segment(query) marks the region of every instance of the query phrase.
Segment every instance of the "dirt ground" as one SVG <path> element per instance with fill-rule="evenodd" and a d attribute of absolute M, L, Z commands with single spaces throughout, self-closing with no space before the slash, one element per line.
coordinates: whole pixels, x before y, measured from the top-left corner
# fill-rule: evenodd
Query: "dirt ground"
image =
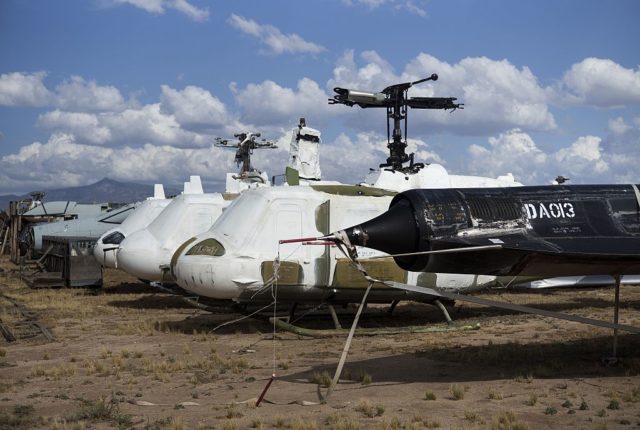
<path fill-rule="evenodd" d="M 274 341 L 272 325 L 265 319 L 246 319 L 216 329 L 220 324 L 240 318 L 241 314 L 222 310 L 212 313 L 190 307 L 180 297 L 159 292 L 116 270 L 106 270 L 103 289 L 29 289 L 19 278 L 19 270 L 3 257 L 0 262 L 0 319 L 10 326 L 17 318 L 7 297 L 26 306 L 51 332 L 55 340 L 33 339 L 7 343 L 0 337 L 0 429 L 26 428 L 91 429 L 116 428 L 175 429 L 208 428 L 233 429 L 415 429 L 432 428 L 455 429 L 620 429 L 640 428 L 640 336 L 620 334 L 618 366 L 603 366 L 601 359 L 612 354 L 611 330 L 466 304 L 456 304 L 452 316 L 458 325 L 480 324 L 480 329 L 427 333 L 355 336 L 340 383 L 325 403 L 319 402 L 318 391 L 324 393 L 337 365 L 346 336 L 318 339 L 277 331 Z M 501 292 L 484 295 L 491 298 L 608 320 L 613 319 L 613 288 L 531 293 Z M 434 306 L 404 302 L 389 317 L 384 307 L 371 307 L 361 320 L 363 328 L 424 324 L 444 329 L 443 317 Z M 640 326 L 640 287 L 622 287 L 621 323 Z M 325 314 L 303 319 L 298 324 L 314 328 L 332 328 L 331 318 Z M 260 407 L 254 404 L 273 373 L 277 375 Z M 340 315 L 343 326 L 350 325 L 354 311 L 345 308 Z"/>

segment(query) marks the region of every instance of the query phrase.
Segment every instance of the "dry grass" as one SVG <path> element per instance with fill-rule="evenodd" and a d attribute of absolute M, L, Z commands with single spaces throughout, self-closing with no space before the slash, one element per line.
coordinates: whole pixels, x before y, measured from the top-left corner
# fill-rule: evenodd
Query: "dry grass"
<path fill-rule="evenodd" d="M 68 378 L 76 374 L 77 370 L 77 366 L 73 365 L 62 365 L 58 366 L 54 366 L 50 367 L 38 366 L 34 367 L 31 371 L 30 376 L 34 378 L 43 377 L 47 378 L 51 378 L 57 381 L 63 378 Z"/>
<path fill-rule="evenodd" d="M 465 393 L 465 387 L 461 386 L 457 384 L 453 384 L 450 386 L 450 390 L 451 398 L 454 400 L 460 400 L 464 399 Z"/>
<path fill-rule="evenodd" d="M 504 396 L 502 392 L 491 389 L 488 394 L 488 396 L 487 398 L 491 400 L 503 400 Z"/>
<path fill-rule="evenodd" d="M 513 412 L 509 411 L 505 411 L 498 414 L 493 417 L 489 429 L 492 430 L 529 430 L 530 426 L 525 422 L 519 420 Z"/>
<path fill-rule="evenodd" d="M 384 414 L 385 410 L 384 405 L 380 404 L 373 404 L 367 399 L 362 400 L 356 405 L 355 410 L 360 413 L 366 417 L 371 418 L 381 416 Z"/>
<path fill-rule="evenodd" d="M 39 342 L 0 346 L 0 420 L 17 420 L 13 406 L 32 404 L 36 411 L 17 428 L 85 429 L 127 427 L 129 418 L 135 427 L 154 430 L 203 428 L 306 429 L 507 429 L 518 430 L 550 427 L 589 428 L 600 424 L 614 428 L 635 425 L 635 411 L 640 403 L 638 341 L 625 335 L 620 336 L 621 366 L 605 369 L 598 364 L 602 351 L 610 351 L 610 332 L 460 304 L 459 322 L 482 320 L 482 330 L 464 333 L 355 337 L 349 357 L 350 369 L 346 369 L 331 403 L 310 407 L 285 405 L 290 400 L 315 400 L 316 387 L 300 381 L 328 386 L 334 366 L 344 339 L 302 339 L 280 331 L 275 342 L 277 377 L 266 396 L 277 403 L 258 408 L 243 401 L 259 396 L 274 366 L 270 327 L 259 321 L 247 321 L 209 335 L 211 328 L 235 316 L 210 314 L 185 308 L 174 298 L 160 294 L 149 295 L 145 287 L 132 281 L 134 292 L 112 283 L 101 291 L 67 290 L 34 291 L 15 281 L 5 290 L 10 276 L 0 271 L 1 291 L 28 305 L 54 333 L 56 341 L 45 345 Z M 610 290 L 538 295 L 505 293 L 513 303 L 546 303 L 573 312 L 609 320 L 611 308 L 597 305 L 600 295 L 609 300 Z M 406 322 L 402 306 L 413 309 L 409 318 L 439 322 L 442 317 L 425 305 L 399 305 L 394 318 Z M 622 290 L 632 300 L 620 317 L 638 316 L 639 288 Z M 161 405 L 148 407 L 126 402 L 147 401 Z M 557 415 L 545 415 L 546 407 L 557 407 Z M 88 405 L 79 400 L 99 397 Z M 581 302 L 597 304 L 582 310 Z M 575 366 L 575 356 L 581 357 L 581 366 Z M 197 402 L 199 406 L 182 404 L 186 401 Z M 43 415 L 42 421 L 27 421 Z M 310 320 L 310 325 L 327 323 Z"/>
<path fill-rule="evenodd" d="M 321 372 L 314 372 L 312 376 L 309 378 L 309 382 L 315 384 L 319 385 L 322 387 L 329 387 L 332 381 L 332 378 L 328 372 L 329 371 L 323 371 Z"/>

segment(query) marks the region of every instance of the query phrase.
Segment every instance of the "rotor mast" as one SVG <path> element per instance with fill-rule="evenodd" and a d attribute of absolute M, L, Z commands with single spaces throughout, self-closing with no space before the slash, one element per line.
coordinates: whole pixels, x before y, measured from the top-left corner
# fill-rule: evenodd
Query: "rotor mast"
<path fill-rule="evenodd" d="M 406 154 L 406 147 L 408 107 L 419 109 L 436 109 L 453 110 L 462 108 L 463 104 L 455 103 L 456 97 L 441 98 L 437 97 L 408 97 L 408 91 L 411 86 L 430 80 L 435 81 L 439 78 L 436 73 L 428 77 L 420 80 L 388 86 L 381 92 L 375 93 L 339 88 L 334 88 L 336 95 L 329 100 L 329 104 L 343 104 L 349 106 L 357 105 L 362 108 L 379 107 L 385 107 L 387 112 L 387 146 L 389 150 L 389 156 L 384 164 L 378 167 L 389 167 L 393 170 L 404 171 L 413 171 L 419 168 L 417 163 L 414 168 L 414 153 Z M 401 124 L 404 119 L 404 140 Z M 390 127 L 391 120 L 393 120 L 393 129 L 392 134 Z M 403 166 L 409 161 L 409 166 Z"/>
<path fill-rule="evenodd" d="M 241 177 L 244 177 L 255 171 L 251 164 L 251 157 L 254 149 L 262 149 L 267 148 L 272 149 L 278 147 L 275 143 L 267 141 L 264 139 L 260 142 L 255 139 L 262 135 L 258 133 L 245 132 L 243 133 L 234 134 L 234 137 L 238 139 L 235 145 L 229 143 L 227 139 L 216 138 L 214 146 L 219 147 L 234 148 L 236 149 L 235 158 L 236 165 L 240 167 L 240 173 Z"/>

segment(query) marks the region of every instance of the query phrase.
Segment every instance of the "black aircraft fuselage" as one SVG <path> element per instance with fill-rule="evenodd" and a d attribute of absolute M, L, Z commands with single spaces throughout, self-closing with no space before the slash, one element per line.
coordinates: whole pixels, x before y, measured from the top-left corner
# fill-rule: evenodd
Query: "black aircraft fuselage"
<path fill-rule="evenodd" d="M 395 257 L 396 263 L 404 269 L 412 271 L 546 277 L 599 274 L 618 275 L 640 273 L 640 193 L 635 185 L 581 185 L 571 186 L 557 185 L 504 188 L 463 189 L 424 189 L 407 191 L 397 195 L 392 201 L 388 211 L 376 218 L 343 231 L 353 245 L 365 246 L 392 254 L 458 249 L 466 252 L 436 253 Z"/>

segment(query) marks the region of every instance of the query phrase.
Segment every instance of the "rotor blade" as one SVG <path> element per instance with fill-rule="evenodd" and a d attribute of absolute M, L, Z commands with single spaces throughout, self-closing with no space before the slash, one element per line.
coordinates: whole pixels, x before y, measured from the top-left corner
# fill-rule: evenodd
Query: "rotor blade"
<path fill-rule="evenodd" d="M 421 109 L 445 109 L 445 110 L 462 108 L 463 104 L 455 103 L 453 102 L 458 99 L 454 97 L 443 98 L 441 97 L 412 97 L 407 100 L 407 105 L 412 108 Z"/>

